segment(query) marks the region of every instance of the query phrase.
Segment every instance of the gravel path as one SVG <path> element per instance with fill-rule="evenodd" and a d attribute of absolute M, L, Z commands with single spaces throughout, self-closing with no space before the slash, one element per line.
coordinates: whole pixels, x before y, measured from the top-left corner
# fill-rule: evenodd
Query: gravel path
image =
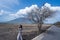
<path fill-rule="evenodd" d="M 48 29 L 47 30 L 47 31 L 43 33 L 32 39 L 33 40 L 60 40 L 60 28 L 55 26 L 53 26 Z"/>

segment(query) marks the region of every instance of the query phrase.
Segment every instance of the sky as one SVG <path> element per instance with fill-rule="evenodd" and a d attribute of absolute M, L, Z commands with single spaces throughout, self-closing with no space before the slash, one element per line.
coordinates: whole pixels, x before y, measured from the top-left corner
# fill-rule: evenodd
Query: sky
<path fill-rule="evenodd" d="M 39 8 L 45 5 L 55 12 L 56 13 L 52 16 L 54 17 L 52 17 L 47 20 L 46 18 L 47 22 L 45 21 L 43 22 L 49 23 L 53 23 L 59 21 L 60 21 L 59 17 L 60 19 L 60 11 L 59 13 L 60 9 L 60 0 L 0 0 L 0 22 L 6 22 L 20 17 L 25 17 L 23 16 L 27 14 L 26 13 L 30 12 L 32 9 Z M 22 14 L 23 14 L 23 15 L 22 16 Z"/>

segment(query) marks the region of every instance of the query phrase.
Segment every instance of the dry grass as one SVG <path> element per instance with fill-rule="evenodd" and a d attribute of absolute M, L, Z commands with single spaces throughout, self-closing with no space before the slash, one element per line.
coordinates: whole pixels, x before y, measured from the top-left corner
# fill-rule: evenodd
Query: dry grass
<path fill-rule="evenodd" d="M 19 24 L 0 24 L 0 40 L 16 40 L 17 35 L 18 31 Z M 38 31 L 37 24 L 22 24 L 23 26 L 23 32 L 22 30 L 23 34 L 23 38 L 27 40 L 31 40 L 33 38 L 37 35 L 38 35 Z M 42 29 L 45 29 L 49 27 L 51 25 L 43 25 Z"/>

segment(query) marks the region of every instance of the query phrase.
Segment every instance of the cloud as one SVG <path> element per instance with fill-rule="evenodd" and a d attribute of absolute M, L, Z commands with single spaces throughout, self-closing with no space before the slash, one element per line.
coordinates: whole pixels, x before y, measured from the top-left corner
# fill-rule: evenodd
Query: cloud
<path fill-rule="evenodd" d="M 27 17 L 24 15 L 28 15 L 27 14 L 32 12 L 32 10 L 37 11 L 35 10 L 40 8 L 36 5 L 31 5 L 30 7 L 26 7 L 23 9 L 18 10 L 16 13 L 8 12 L 10 13 L 6 12 L 8 13 L 7 16 L 6 20 L 9 19 L 7 20 L 15 19 L 21 17 Z M 46 18 L 47 21 L 43 21 L 46 23 L 52 23 L 52 24 L 56 22 L 60 21 L 59 17 L 60 19 L 60 6 L 50 6 L 52 5 L 48 3 L 44 3 L 46 4 L 41 7 L 45 8 L 43 7 L 47 7 L 51 10 L 49 11 L 55 12 L 51 14 L 53 15 L 49 18 Z M 1 10 L 0 15 L 6 14 L 2 11 L 4 10 Z M 8 19 L 8 17 L 9 17 L 9 18 Z"/>
<path fill-rule="evenodd" d="M 48 7 L 49 9 L 55 12 L 56 11 L 60 11 L 60 6 L 51 6 L 51 4 L 47 3 L 46 2 L 44 6 Z"/>
<path fill-rule="evenodd" d="M 32 10 L 37 11 L 35 10 L 40 8 L 36 5 L 33 5 L 29 7 L 25 7 L 24 9 L 21 9 L 15 13 L 10 13 L 12 14 L 7 13 L 9 14 L 5 14 L 5 10 L 4 12 L 3 10 L 4 14 L 3 12 L 2 15 L 7 15 L 7 16 L 3 18 L 6 20 L 11 20 L 21 17 L 26 17 L 26 16 L 29 12 L 30 14 Z M 8 17 L 10 18 L 7 18 Z"/>
<path fill-rule="evenodd" d="M 13 12 L 6 11 L 4 10 L 0 10 L 0 16 L 12 14 Z"/>
<path fill-rule="evenodd" d="M 24 17 L 24 15 L 28 14 L 26 13 L 31 13 L 32 9 L 33 10 L 39 9 L 37 5 L 33 5 L 29 7 L 25 7 L 25 9 L 20 9 L 19 12 L 18 10 L 16 14 L 10 14 L 11 16 L 20 17 Z"/>
<path fill-rule="evenodd" d="M 13 18 L 15 17 L 13 17 L 9 15 L 15 13 L 13 12 L 6 11 L 4 10 L 0 10 L 0 22 L 4 22 L 7 21 L 15 19 Z"/>
<path fill-rule="evenodd" d="M 41 7 L 45 8 L 43 7 L 47 7 L 51 10 L 50 11 L 55 12 L 51 14 L 53 15 L 49 18 L 46 18 L 47 22 L 46 20 L 45 23 L 54 23 L 59 21 L 60 19 L 59 20 L 60 16 L 60 6 L 51 6 L 51 4 L 47 3 L 46 2 L 44 6 Z M 37 11 L 35 10 L 40 8 L 36 5 L 33 5 L 29 7 L 25 7 L 24 9 L 20 9 L 19 11 L 16 12 L 18 13 L 12 14 L 9 15 L 12 16 L 15 18 L 22 17 L 26 17 L 23 15 L 28 15 L 26 14 L 31 13 L 32 10 Z"/>
<path fill-rule="evenodd" d="M 33 10 L 35 10 L 39 8 L 37 5 L 33 5 L 29 7 L 25 7 L 25 9 L 22 9 L 17 12 L 17 14 L 25 14 L 29 13 Z"/>
<path fill-rule="evenodd" d="M 2 9 L 0 12 L 0 15 L 3 15 L 4 13 L 4 11 Z"/>
<path fill-rule="evenodd" d="M 8 14 L 9 14 L 9 12 L 2 10 L 0 10 L 0 16 L 4 15 L 5 13 L 5 15 Z"/>
<path fill-rule="evenodd" d="M 11 8 L 15 5 L 19 5 L 19 1 L 17 0 L 0 0 L 0 9 L 5 9 L 14 10 Z"/>
<path fill-rule="evenodd" d="M 49 7 L 48 8 L 53 12 L 55 12 L 51 14 L 53 15 L 51 17 L 46 19 L 47 21 L 44 22 L 46 23 L 51 23 L 52 24 L 60 21 L 59 17 L 60 19 L 60 6 L 51 6 L 51 4 L 47 3 L 43 6 Z"/>

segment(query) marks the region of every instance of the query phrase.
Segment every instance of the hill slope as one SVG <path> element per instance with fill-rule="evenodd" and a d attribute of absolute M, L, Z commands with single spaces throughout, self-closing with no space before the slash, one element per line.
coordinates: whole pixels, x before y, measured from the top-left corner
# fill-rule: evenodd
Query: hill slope
<path fill-rule="evenodd" d="M 9 23 L 20 23 L 18 24 L 23 23 L 30 23 L 32 22 L 28 20 L 30 19 L 24 18 L 19 18 L 6 22 Z"/>

